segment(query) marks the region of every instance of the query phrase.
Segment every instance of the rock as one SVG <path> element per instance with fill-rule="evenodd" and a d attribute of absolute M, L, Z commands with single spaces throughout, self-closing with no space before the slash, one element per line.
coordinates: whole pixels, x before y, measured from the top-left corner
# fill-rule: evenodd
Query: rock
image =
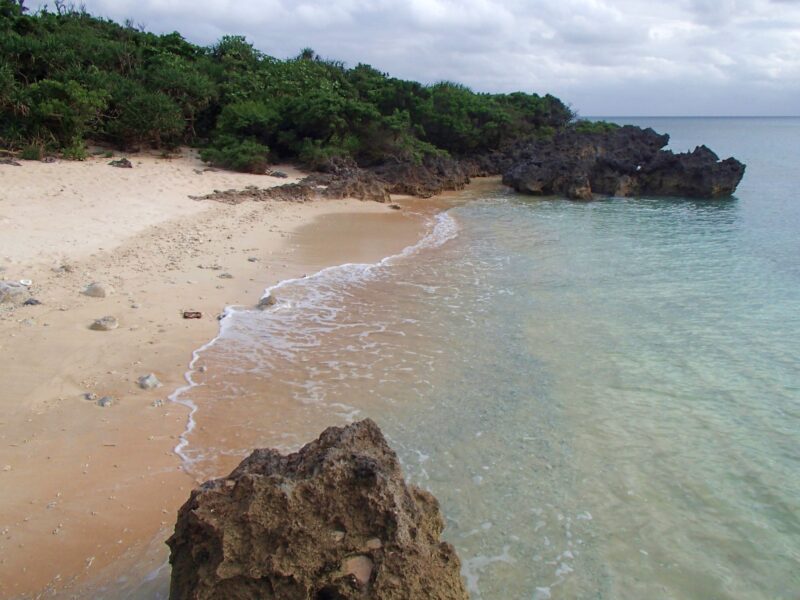
<path fill-rule="evenodd" d="M 126 158 L 122 158 L 117 160 L 113 160 L 108 163 L 111 166 L 119 168 L 133 168 L 133 164 Z"/>
<path fill-rule="evenodd" d="M 143 376 L 138 379 L 138 384 L 141 389 L 148 390 L 154 389 L 162 385 L 156 376 L 151 372 L 150 374 Z"/>
<path fill-rule="evenodd" d="M 114 293 L 114 288 L 109 284 L 97 282 L 93 282 L 84 289 L 82 293 L 88 296 L 98 298 L 104 298 Z"/>
<path fill-rule="evenodd" d="M 42 302 L 35 298 L 29 298 L 23 302 L 23 306 L 35 306 L 40 305 L 43 303 Z"/>
<path fill-rule="evenodd" d="M 258 262 L 259 259 L 256 257 L 248 257 L 248 262 L 255 263 L 253 262 Z"/>
<path fill-rule="evenodd" d="M 22 304 L 30 297 L 30 293 L 28 287 L 16 281 L 0 281 L 0 304 L 4 303 L 15 304 Z"/>
<path fill-rule="evenodd" d="M 277 300 L 274 295 L 270 293 L 260 299 L 256 307 L 262 310 L 273 306 L 277 304 Z"/>
<path fill-rule="evenodd" d="M 96 401 L 97 405 L 104 408 L 109 407 L 113 404 L 113 398 L 109 396 L 105 396 Z"/>
<path fill-rule="evenodd" d="M 288 176 L 287 174 L 281 171 L 275 170 L 270 170 L 266 172 L 266 175 L 278 178 L 287 178 Z"/>
<path fill-rule="evenodd" d="M 389 207 L 390 209 L 397 210 L 401 210 L 402 207 L 398 204 L 390 204 Z"/>
<path fill-rule="evenodd" d="M 87 392 L 83 394 L 83 398 L 88 401 L 96 401 L 98 396 L 94 393 L 90 392 Z"/>
<path fill-rule="evenodd" d="M 53 156 L 47 156 L 43 158 L 41 162 L 50 164 L 55 163 L 57 162 L 57 158 Z"/>
<path fill-rule="evenodd" d="M 230 273 L 225 272 L 218 275 L 218 278 L 227 279 L 232 279 L 234 278 L 232 274 Z"/>
<path fill-rule="evenodd" d="M 0 158 L 0 164 L 1 164 L 20 167 L 22 164 L 10 158 Z"/>
<path fill-rule="evenodd" d="M 201 319 L 202 317 L 202 312 L 198 311 L 188 310 L 187 311 L 183 311 L 183 318 L 186 319 Z"/>
<path fill-rule="evenodd" d="M 116 329 L 119 325 L 118 321 L 115 317 L 111 316 L 106 316 L 96 320 L 90 325 L 90 329 L 98 331 L 108 331 Z"/>
<path fill-rule="evenodd" d="M 623 196 L 645 195 L 714 198 L 732 195 L 744 175 L 745 165 L 732 158 L 722 161 L 710 150 L 703 145 L 690 153 L 675 154 L 662 148 L 669 142 L 669 136 L 632 126 L 626 126 L 604 132 L 583 133 L 567 129 L 548 139 L 538 139 L 520 146 L 513 151 L 514 159 L 503 175 L 503 183 L 523 193 L 542 195 L 560 194 L 576 200 L 589 200 L 596 194 Z"/>
<path fill-rule="evenodd" d="M 272 449 L 256 450 L 227 477 L 206 482 L 194 491 L 180 510 L 174 534 L 168 540 L 172 570 L 170 596 L 172 600 L 202 598 L 259 599 L 263 598 L 300 599 L 439 599 L 466 600 L 468 596 L 460 576 L 460 562 L 452 545 L 439 540 L 444 524 L 436 499 L 429 493 L 404 483 L 399 461 L 374 422 L 367 420 L 344 427 L 331 427 L 296 453 L 284 456 Z"/>
<path fill-rule="evenodd" d="M 52 268 L 52 271 L 59 274 L 67 273 L 71 273 L 75 271 L 75 266 L 69 262 L 65 262 Z"/>
<path fill-rule="evenodd" d="M 463 163 L 450 157 L 434 156 L 426 156 L 420 164 L 407 160 L 389 160 L 371 169 L 379 180 L 385 182 L 387 193 L 410 195 L 426 198 L 433 196 L 447 190 L 458 190 L 463 189 L 470 179 L 467 169 Z"/>

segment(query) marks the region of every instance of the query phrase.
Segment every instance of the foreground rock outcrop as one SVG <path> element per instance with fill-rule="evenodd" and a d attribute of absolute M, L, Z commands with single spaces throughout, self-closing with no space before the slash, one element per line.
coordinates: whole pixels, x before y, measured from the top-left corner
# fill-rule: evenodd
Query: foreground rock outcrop
<path fill-rule="evenodd" d="M 297 453 L 285 456 L 272 449 L 257 450 L 226 478 L 210 481 L 197 488 L 179 512 L 174 535 L 167 542 L 171 549 L 172 578 L 170 596 L 171 600 L 196 599 L 364 599 L 468 599 L 461 579 L 459 560 L 452 546 L 439 540 L 444 525 L 435 497 L 404 482 L 398 459 L 373 421 L 365 420 L 343 428 L 331 427 Z"/>
<path fill-rule="evenodd" d="M 569 130 L 558 133 L 551 139 L 531 141 L 515 150 L 511 166 L 504 172 L 503 183 L 520 192 L 538 195 L 563 195 L 575 200 L 590 200 L 597 194 L 620 196 L 674 196 L 712 198 L 728 196 L 733 193 L 744 175 L 745 165 L 733 158 L 720 161 L 714 152 L 704 146 L 697 147 L 693 152 L 676 154 L 663 149 L 669 141 L 669 135 L 660 135 L 651 129 L 625 126 L 607 132 L 583 133 Z"/>

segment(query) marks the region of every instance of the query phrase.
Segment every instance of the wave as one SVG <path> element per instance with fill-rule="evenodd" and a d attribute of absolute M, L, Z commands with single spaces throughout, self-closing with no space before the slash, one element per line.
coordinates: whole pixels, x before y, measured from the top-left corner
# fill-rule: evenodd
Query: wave
<path fill-rule="evenodd" d="M 278 334 L 269 337 L 270 349 L 282 358 L 293 359 L 297 348 L 316 345 L 316 335 L 312 325 L 334 326 L 342 305 L 341 299 L 349 286 L 364 283 L 378 276 L 398 260 L 407 259 L 423 251 L 440 247 L 458 235 L 459 224 L 446 210 L 429 219 L 427 232 L 418 242 L 374 263 L 346 263 L 325 268 L 309 276 L 286 279 L 266 289 L 261 298 L 275 296 L 278 302 L 268 310 L 258 312 L 271 321 L 272 331 Z M 243 315 L 255 313 L 254 308 L 241 306 L 228 306 L 223 310 L 217 336 L 193 352 L 185 377 L 186 384 L 175 390 L 167 399 L 190 409 L 186 427 L 174 449 L 182 462 L 184 470 L 190 471 L 193 464 L 202 459 L 202 455 L 191 457 L 187 451 L 190 442 L 189 437 L 196 426 L 196 417 L 199 407 L 188 395 L 191 390 L 201 384 L 196 381 L 197 365 L 201 355 L 224 339 L 241 338 L 237 333 L 237 323 Z M 294 327 L 301 315 L 306 319 L 302 328 Z"/>

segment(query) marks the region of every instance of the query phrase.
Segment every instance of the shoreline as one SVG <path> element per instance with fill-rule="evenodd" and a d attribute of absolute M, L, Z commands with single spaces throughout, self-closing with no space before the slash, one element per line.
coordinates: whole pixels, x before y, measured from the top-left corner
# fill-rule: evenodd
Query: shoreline
<path fill-rule="evenodd" d="M 131 157 L 136 165 L 132 172 L 106 167 L 104 160 L 48 165 L 33 163 L 0 171 L 6 191 L 0 198 L 0 224 L 9 234 L 0 249 L 4 279 L 33 279 L 32 291 L 42 305 L 0 311 L 0 360 L 5 372 L 0 432 L 3 521 L 0 525 L 0 596 L 24 597 L 42 592 L 68 594 L 100 575 L 125 573 L 146 553 L 165 551 L 152 541 L 173 526 L 175 513 L 196 482 L 184 472 L 174 448 L 187 423 L 188 409 L 165 398 L 180 387 L 192 352 L 217 335 L 219 325 L 214 316 L 225 306 L 255 304 L 270 284 L 358 257 L 376 260 L 400 250 L 422 236 L 419 220 L 380 204 L 345 199 L 308 203 L 264 202 L 235 205 L 187 200 L 190 194 L 221 188 L 284 183 L 288 180 L 223 172 L 196 172 L 202 165 L 191 155 L 170 161 L 146 156 Z M 341 241 L 333 248 L 319 248 L 321 265 L 299 263 L 293 238 L 305 225 L 325 229 L 327 215 L 353 215 L 345 221 L 378 219 L 398 224 L 378 248 L 359 248 Z M 109 283 L 116 291 L 105 298 L 89 298 L 80 289 L 94 281 Z M 121 327 L 108 333 L 88 330 L 92 320 L 106 315 L 116 315 Z M 107 206 L 97 191 L 124 179 L 116 206 Z M 136 380 L 153 371 L 164 386 L 151 390 L 139 390 Z M 114 398 L 113 406 L 102 408 L 80 396 L 87 392 Z M 182 320 L 180 310 L 202 310 L 201 320 Z M 132 227 L 112 221 L 147 214 Z M 89 235 L 73 235 L 75 223 L 88 223 Z M 68 179 L 75 202 L 62 202 L 66 191 Z M 34 236 L 23 226 L 26 221 L 37 224 Z M 47 218 L 57 239 L 48 241 Z M 56 262 L 70 267 L 53 271 Z M 324 239 L 338 239 L 333 229 Z M 199 180 L 186 190 L 186 180 Z M 44 168 L 54 177 L 41 177 Z"/>

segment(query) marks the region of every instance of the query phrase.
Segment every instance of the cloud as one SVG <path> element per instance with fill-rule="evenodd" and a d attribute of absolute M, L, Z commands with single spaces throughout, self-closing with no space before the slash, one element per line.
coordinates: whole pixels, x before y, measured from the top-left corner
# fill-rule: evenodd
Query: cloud
<path fill-rule="evenodd" d="M 459 81 L 481 91 L 533 91 L 558 95 L 584 114 L 797 114 L 800 103 L 800 3 L 796 0 L 674 0 L 668 3 L 645 0 L 393 0 L 261 0 L 247 2 L 228 0 L 85 0 L 88 11 L 120 21 L 129 18 L 155 32 L 179 31 L 192 41 L 209 45 L 225 34 L 244 34 L 262 51 L 280 57 L 294 56 L 302 47 L 312 47 L 321 55 L 354 64 L 364 61 L 395 76 L 431 83 L 443 79 Z"/>

